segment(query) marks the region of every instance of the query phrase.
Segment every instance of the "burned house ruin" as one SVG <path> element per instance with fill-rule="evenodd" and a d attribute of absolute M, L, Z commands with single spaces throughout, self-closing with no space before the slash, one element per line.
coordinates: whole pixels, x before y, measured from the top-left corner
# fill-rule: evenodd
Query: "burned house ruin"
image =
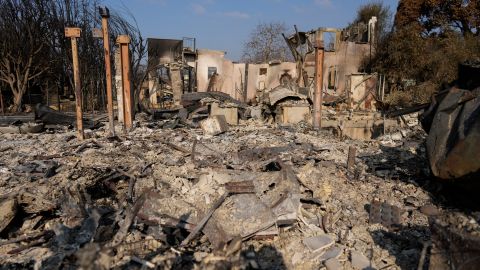
<path fill-rule="evenodd" d="M 96 12 L 90 26 L 101 24 L 101 29 L 60 23 L 63 36 L 61 70 L 67 70 L 52 88 L 63 87 L 63 79 L 72 80 L 65 104 L 60 104 L 60 91 L 54 98 L 46 91 L 47 104 L 28 105 L 23 112 L 0 114 L 0 269 L 328 269 L 477 269 L 480 262 L 480 210 L 478 177 L 480 173 L 480 60 L 470 59 L 459 64 L 457 79 L 433 94 L 430 102 L 404 107 L 387 107 L 393 74 L 371 72 L 364 62 L 381 53 L 375 51 L 377 18 L 357 20 L 345 29 L 321 27 L 306 31 L 293 26 L 291 33 L 275 34 L 283 45 L 281 58 L 287 50 L 294 60 L 240 63 L 230 60 L 228 52 L 199 48 L 195 38 L 166 39 L 156 38 L 143 39 L 127 29 L 130 23 L 111 17 L 108 8 L 92 5 Z M 47 77 L 32 84 L 33 88 L 50 85 Z M 8 60 L 0 59 L 0 77 L 7 72 L 3 68 Z M 63 1 L 34 2 L 59 4 L 62 9 Z M 90 50 L 92 57 L 87 59 L 85 50 Z M 30 1 L 16 1 L 20 5 Z"/>

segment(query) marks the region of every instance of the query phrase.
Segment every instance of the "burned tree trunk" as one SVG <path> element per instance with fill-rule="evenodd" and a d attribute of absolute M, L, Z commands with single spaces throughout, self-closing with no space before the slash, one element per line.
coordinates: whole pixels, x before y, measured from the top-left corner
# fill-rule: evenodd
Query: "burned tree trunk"
<path fill-rule="evenodd" d="M 23 91 L 13 91 L 14 96 L 13 100 L 14 102 L 12 111 L 15 112 L 21 112 L 22 110 L 22 99 L 25 92 Z"/>

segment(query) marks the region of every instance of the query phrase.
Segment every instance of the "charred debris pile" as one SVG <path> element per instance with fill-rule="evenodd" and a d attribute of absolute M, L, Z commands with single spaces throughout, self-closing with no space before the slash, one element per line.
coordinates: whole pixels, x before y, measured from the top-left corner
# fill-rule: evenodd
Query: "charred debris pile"
<path fill-rule="evenodd" d="M 55 132 L 21 131 L 3 132 L 0 136 L 0 268 L 67 269 L 300 269 L 419 269 L 445 267 L 473 267 L 478 264 L 480 241 L 480 212 L 472 206 L 460 208 L 442 196 L 441 183 L 431 177 L 429 162 L 434 175 L 442 178 L 443 172 L 475 172 L 475 162 L 458 164 L 449 156 L 473 146 L 469 138 L 478 134 L 478 99 L 475 92 L 459 86 L 451 89 L 429 109 L 422 119 L 425 126 L 429 113 L 435 115 L 427 134 L 421 129 L 415 115 L 402 116 L 401 124 L 373 139 L 359 140 L 345 136 L 340 125 L 330 130 L 315 130 L 305 121 L 286 125 L 274 116 L 276 100 L 301 103 L 310 101 L 297 94 L 293 99 L 286 90 L 274 90 L 268 100 L 259 105 L 250 106 L 217 92 L 187 94 L 182 97 L 182 109 L 154 111 L 152 115 L 137 115 L 133 130 L 110 137 L 106 127 L 92 120 L 86 131 L 86 140 L 78 140 L 73 130 L 56 128 Z M 49 125 L 74 125 L 74 119 L 39 106 L 36 117 Z M 445 114 L 456 119 L 454 128 L 446 128 L 459 135 L 441 133 Z M 439 138 L 450 151 L 432 150 L 431 134 Z M 336 112 L 332 111 L 324 119 L 338 122 Z"/>

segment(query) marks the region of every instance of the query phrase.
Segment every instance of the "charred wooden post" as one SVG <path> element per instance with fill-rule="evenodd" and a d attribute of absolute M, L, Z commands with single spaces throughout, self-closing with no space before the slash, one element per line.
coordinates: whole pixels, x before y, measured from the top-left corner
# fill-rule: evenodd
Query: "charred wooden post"
<path fill-rule="evenodd" d="M 74 28 L 66 27 L 65 30 L 65 36 L 71 38 L 72 54 L 73 67 L 74 81 L 75 92 L 76 102 L 76 109 L 77 131 L 77 136 L 79 140 L 83 140 L 85 138 L 84 135 L 83 124 L 82 97 L 79 66 L 78 57 L 78 53 L 77 38 L 79 38 L 81 33 L 81 28 Z"/>
<path fill-rule="evenodd" d="M 113 105 L 112 80 L 111 69 L 110 48 L 108 27 L 109 11 L 107 7 L 101 8 L 100 6 L 99 11 L 102 18 L 102 25 L 103 39 L 105 59 L 106 79 L 107 104 L 109 123 L 110 135 L 115 136 L 114 116 Z"/>
<path fill-rule="evenodd" d="M 117 41 L 120 45 L 122 73 L 123 102 L 124 120 L 124 126 L 126 130 L 130 130 L 133 126 L 133 109 L 131 88 L 130 73 L 130 62 L 129 49 L 130 37 L 126 35 L 120 35 L 117 39 Z"/>
<path fill-rule="evenodd" d="M 314 105 L 313 103 L 314 108 L 313 127 L 316 129 L 321 128 L 321 122 L 322 112 L 321 114 L 322 106 L 322 98 L 323 76 L 324 52 L 323 32 L 317 31 L 316 35 L 315 54 L 316 58 L 315 65 L 316 65 L 315 80 Z"/>
<path fill-rule="evenodd" d="M 354 146 L 350 146 L 349 149 L 348 154 L 347 165 L 347 169 L 348 171 L 352 171 L 355 165 L 356 152 L 356 148 Z"/>

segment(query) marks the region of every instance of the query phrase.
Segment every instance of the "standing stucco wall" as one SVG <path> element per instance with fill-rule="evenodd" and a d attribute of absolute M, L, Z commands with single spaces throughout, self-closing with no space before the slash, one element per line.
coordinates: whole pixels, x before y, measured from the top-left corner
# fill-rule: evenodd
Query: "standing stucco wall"
<path fill-rule="evenodd" d="M 189 65 L 196 68 L 196 73 L 197 91 L 204 92 L 208 90 L 209 84 L 208 71 L 210 66 L 216 68 L 217 74 L 211 90 L 224 92 L 239 100 L 249 101 L 254 99 L 262 91 L 268 91 L 280 85 L 280 78 L 284 73 L 288 73 L 294 81 L 298 78 L 296 63 L 291 62 L 252 64 L 248 64 L 248 72 L 246 63 L 235 63 L 225 58 L 225 52 L 216 50 L 198 49 L 195 62 L 188 62 Z M 341 42 L 335 52 L 325 52 L 324 65 L 323 69 L 324 73 L 324 80 L 323 87 L 324 91 L 334 95 L 342 95 L 345 91 L 346 83 L 349 75 L 358 73 L 362 66 L 362 62 L 370 53 L 370 44 L 365 43 L 345 42 Z M 305 69 L 311 81 L 314 76 L 315 70 L 315 54 L 308 54 L 305 60 Z M 152 104 L 156 102 L 154 93 L 156 89 L 154 78 L 149 75 L 149 86 Z M 336 70 L 336 75 L 334 75 L 334 89 L 329 89 L 329 80 L 332 81 L 330 74 L 332 70 Z M 244 95 L 245 84 L 247 91 Z"/>
<path fill-rule="evenodd" d="M 220 91 L 226 93 L 239 100 L 243 100 L 244 83 L 248 84 L 247 85 L 246 101 L 256 98 L 257 90 L 269 90 L 280 85 L 280 78 L 282 74 L 287 73 L 295 80 L 297 76 L 296 63 L 291 62 L 287 62 L 267 64 L 249 64 L 247 80 L 245 79 L 246 67 L 246 63 L 235 63 L 225 58 L 225 53 L 220 51 L 206 50 L 197 50 L 197 83 L 199 92 L 203 92 L 207 91 L 209 82 L 208 73 L 208 67 L 217 67 L 218 77 L 213 88 L 214 91 Z M 260 69 L 266 69 L 266 74 L 260 74 Z"/>
<path fill-rule="evenodd" d="M 235 91 L 233 85 L 233 76 L 234 66 L 233 62 L 226 59 L 223 59 L 223 64 L 222 73 L 219 73 L 219 80 L 221 84 L 217 90 L 228 94 L 232 97 L 236 96 L 235 95 Z"/>
<path fill-rule="evenodd" d="M 248 100 L 254 99 L 258 91 L 262 91 L 263 90 L 267 91 L 276 87 L 280 85 L 280 76 L 286 72 L 295 80 L 297 77 L 296 63 L 290 62 L 283 62 L 276 64 L 249 64 L 248 73 L 248 85 L 247 96 Z M 261 69 L 266 69 L 266 74 L 260 74 Z"/>
<path fill-rule="evenodd" d="M 234 94 L 232 97 L 245 102 L 243 94 L 245 87 L 245 74 L 246 64 L 244 63 L 234 63 L 233 66 L 232 85 L 234 90 Z"/>
<path fill-rule="evenodd" d="M 336 76 L 336 92 L 333 94 L 340 95 L 344 94 L 347 77 L 349 75 L 358 73 L 362 66 L 362 60 L 370 54 L 370 44 L 357 43 L 353 42 L 341 42 L 336 51 L 334 52 L 325 52 L 324 65 L 324 74 L 323 89 L 328 89 L 329 72 L 336 66 L 337 73 Z M 333 90 L 328 91 L 332 92 Z"/>
<path fill-rule="evenodd" d="M 224 74 L 224 58 L 225 52 L 219 51 L 209 50 L 205 50 L 197 50 L 197 82 L 198 92 L 203 92 L 207 91 L 209 79 L 208 78 L 208 67 L 217 67 L 217 73 L 221 75 Z"/>
<path fill-rule="evenodd" d="M 260 70 L 260 68 L 268 68 L 268 64 L 249 64 L 248 69 L 247 95 L 247 99 L 250 100 L 255 99 L 257 92 L 257 90 L 264 90 L 261 88 L 266 88 L 266 75 L 261 75 L 259 74 Z"/>
<path fill-rule="evenodd" d="M 243 100 L 242 93 L 242 86 L 245 80 L 245 63 L 234 63 L 224 57 L 225 53 L 220 51 L 206 50 L 198 50 L 197 67 L 197 75 L 198 91 L 201 92 L 207 91 L 209 82 L 208 73 L 208 67 L 217 67 L 218 78 L 213 89 L 214 90 L 224 92 L 237 99 Z"/>
<path fill-rule="evenodd" d="M 212 90 L 224 92 L 237 99 L 243 100 L 241 84 L 245 77 L 246 65 L 242 63 L 235 63 L 225 58 L 225 52 L 210 50 L 197 50 L 197 83 L 199 92 L 207 91 L 209 82 L 208 73 L 208 67 L 216 67 L 218 76 Z M 323 69 L 324 75 L 323 89 L 332 94 L 337 95 L 342 95 L 345 90 L 347 76 L 358 73 L 361 68 L 363 59 L 368 56 L 370 52 L 370 45 L 361 43 L 349 42 L 341 42 L 335 52 L 325 52 L 324 65 Z M 295 62 L 282 62 L 281 63 L 259 64 L 248 64 L 247 93 L 247 101 L 254 99 L 259 91 L 267 91 L 280 85 L 280 77 L 287 72 L 295 81 L 298 76 Z M 314 63 L 310 58 L 306 66 L 309 72 L 309 76 L 313 76 L 310 71 L 314 71 Z M 334 89 L 329 89 L 329 80 L 332 81 L 330 74 L 335 78 L 333 81 Z M 336 71 L 335 75 L 332 71 Z"/>

